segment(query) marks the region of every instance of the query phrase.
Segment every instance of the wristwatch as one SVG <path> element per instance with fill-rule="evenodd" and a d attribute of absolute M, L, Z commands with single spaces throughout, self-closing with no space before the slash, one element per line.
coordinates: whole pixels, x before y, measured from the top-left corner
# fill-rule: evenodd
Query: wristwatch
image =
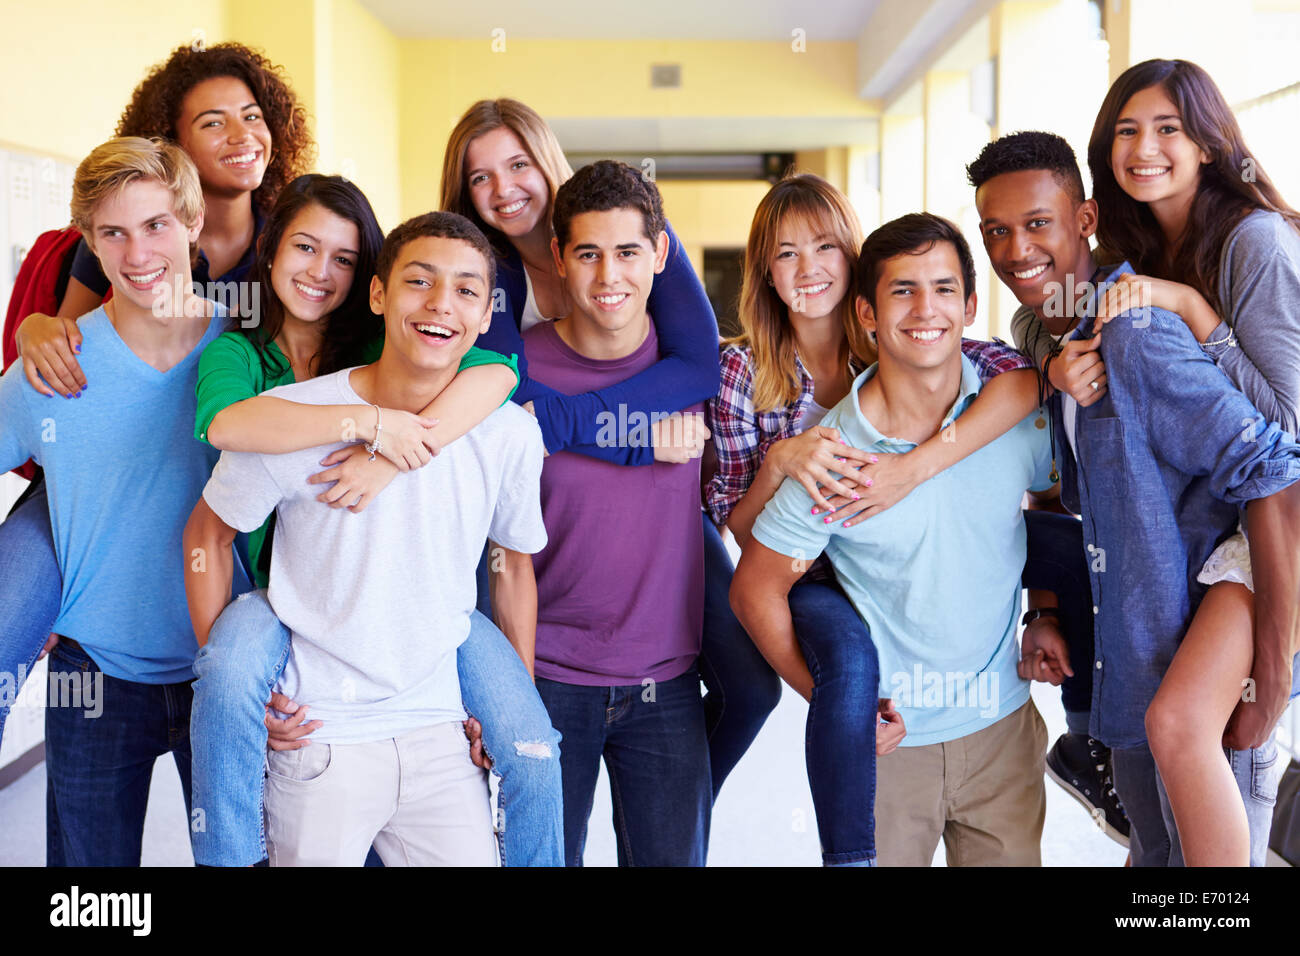
<path fill-rule="evenodd" d="M 1055 607 L 1032 608 L 1024 614 L 1021 620 L 1022 627 L 1027 626 L 1031 623 L 1043 617 L 1049 617 L 1056 618 L 1059 622 L 1060 616 L 1059 608 Z"/>

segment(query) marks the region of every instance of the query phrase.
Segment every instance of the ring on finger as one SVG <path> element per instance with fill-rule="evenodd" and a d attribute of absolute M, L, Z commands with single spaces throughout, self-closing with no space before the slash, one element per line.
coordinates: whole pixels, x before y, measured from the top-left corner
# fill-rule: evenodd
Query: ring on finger
<path fill-rule="evenodd" d="M 1095 392 L 1099 390 L 1100 387 L 1097 380 L 1093 380 L 1090 384 L 1091 389 Z"/>

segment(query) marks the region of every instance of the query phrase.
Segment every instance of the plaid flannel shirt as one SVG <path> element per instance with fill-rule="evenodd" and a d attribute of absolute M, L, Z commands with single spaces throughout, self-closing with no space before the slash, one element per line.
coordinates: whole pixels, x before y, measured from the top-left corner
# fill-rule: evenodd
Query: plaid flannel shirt
<path fill-rule="evenodd" d="M 753 376 L 751 349 L 733 344 L 721 352 L 722 380 L 719 394 L 707 405 L 708 425 L 712 433 L 718 460 L 718 471 L 708 484 L 705 504 L 718 527 L 725 525 L 733 508 L 747 492 L 772 443 L 796 435 L 796 428 L 805 410 L 813 401 L 815 383 L 796 356 L 796 368 L 801 384 L 801 394 L 793 404 L 757 414 L 752 404 Z M 982 382 L 986 383 L 1003 372 L 1033 367 L 1032 362 L 1019 352 L 999 340 L 990 342 L 962 339 L 962 351 L 974 365 Z"/>

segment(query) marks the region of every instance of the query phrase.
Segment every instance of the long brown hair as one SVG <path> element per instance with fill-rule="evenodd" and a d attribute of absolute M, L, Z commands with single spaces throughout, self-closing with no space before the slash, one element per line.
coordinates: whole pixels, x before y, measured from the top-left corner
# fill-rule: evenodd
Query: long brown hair
<path fill-rule="evenodd" d="M 1287 204 L 1247 148 L 1238 123 L 1218 87 L 1205 70 L 1190 61 L 1153 59 L 1134 65 L 1118 77 L 1106 95 L 1095 122 L 1088 148 L 1088 160 L 1099 210 L 1098 239 L 1102 260 L 1114 262 L 1126 259 L 1141 273 L 1193 285 L 1220 316 L 1223 311 L 1217 292 L 1220 263 L 1229 234 L 1251 211 L 1263 209 L 1278 213 L 1300 231 L 1300 215 Z M 1116 124 L 1126 103 L 1137 93 L 1159 84 L 1178 109 L 1186 135 L 1212 159 L 1200 167 L 1196 191 L 1182 237 L 1169 247 L 1150 207 L 1126 194 L 1116 180 L 1110 164 Z"/>
<path fill-rule="evenodd" d="M 770 283 L 769 264 L 777 251 L 781 224 L 791 216 L 801 216 L 812 222 L 815 232 L 832 236 L 846 258 L 849 267 L 848 288 L 837 309 L 846 337 L 845 374 L 849 374 L 851 363 L 865 367 L 876 361 L 876 351 L 857 319 L 853 307 L 856 264 L 862 233 L 857 215 L 842 193 L 821 177 L 806 173 L 789 176 L 773 186 L 760 202 L 755 213 L 745 252 L 739 310 L 740 334 L 724 343 L 751 347 L 753 362 L 754 408 L 761 412 L 792 404 L 802 392 L 796 366 L 796 344 L 787 306 Z"/>
<path fill-rule="evenodd" d="M 343 177 L 311 173 L 298 177 L 285 186 L 269 214 L 258 241 L 254 280 L 260 283 L 262 297 L 260 323 L 248 329 L 236 318 L 230 329 L 244 334 L 258 351 L 266 377 L 275 378 L 287 371 L 286 362 L 270 352 L 269 346 L 283 329 L 285 310 L 272 285 L 271 270 L 286 231 L 298 213 L 309 206 L 317 205 L 357 226 L 360 241 L 350 290 L 340 306 L 323 319 L 325 323 L 316 374 L 323 375 L 362 363 L 364 350 L 383 330 L 382 317 L 377 317 L 369 308 L 370 277 L 374 274 L 384 238 L 370 203 L 358 187 Z"/>
<path fill-rule="evenodd" d="M 467 179 L 466 156 L 471 141 L 495 129 L 506 127 L 518 137 L 548 183 L 550 194 L 548 212 L 552 209 L 558 187 L 573 176 L 573 172 L 553 131 L 540 115 L 523 103 L 508 97 L 494 100 L 481 100 L 471 105 L 455 126 L 447 142 L 442 173 L 440 209 L 463 215 L 484 232 L 498 252 L 505 253 L 510 247 L 508 239 L 483 221 L 473 204 Z"/>

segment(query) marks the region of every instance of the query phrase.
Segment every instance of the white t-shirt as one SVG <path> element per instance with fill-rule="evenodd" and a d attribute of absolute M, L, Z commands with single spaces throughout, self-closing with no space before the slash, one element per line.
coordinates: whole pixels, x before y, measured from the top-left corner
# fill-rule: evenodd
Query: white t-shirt
<path fill-rule="evenodd" d="M 1079 461 L 1075 435 L 1076 431 L 1077 415 L 1079 407 L 1078 402 L 1067 392 L 1061 393 L 1063 422 L 1068 442 L 1075 461 Z M 1073 334 L 1073 329 L 1060 335 L 1052 336 L 1058 347 Z"/>
<path fill-rule="evenodd" d="M 1067 393 L 1062 395 L 1062 407 L 1064 426 L 1073 456 L 1076 462 L 1079 460 L 1075 436 L 1078 407 L 1078 402 Z"/>
<path fill-rule="evenodd" d="M 509 402 L 419 470 L 401 473 L 358 515 L 314 500 L 325 486 L 306 483 L 309 476 L 323 470 L 319 461 L 342 444 L 277 455 L 223 452 L 202 495 L 220 519 L 241 532 L 256 530 L 273 510 L 277 513 L 268 592 L 271 607 L 292 633 L 292 650 L 277 689 L 300 704 L 312 704 L 310 718 L 324 721 L 312 739 L 327 743 L 351 744 L 387 739 L 439 722 L 464 719 L 454 653 L 469 632 L 469 616 L 476 604 L 476 570 L 486 538 L 516 552 L 535 553 L 547 544 L 538 494 L 544 446 L 535 420 L 519 406 Z M 269 390 L 266 394 L 305 404 L 365 404 L 348 383 L 352 369 Z"/>

